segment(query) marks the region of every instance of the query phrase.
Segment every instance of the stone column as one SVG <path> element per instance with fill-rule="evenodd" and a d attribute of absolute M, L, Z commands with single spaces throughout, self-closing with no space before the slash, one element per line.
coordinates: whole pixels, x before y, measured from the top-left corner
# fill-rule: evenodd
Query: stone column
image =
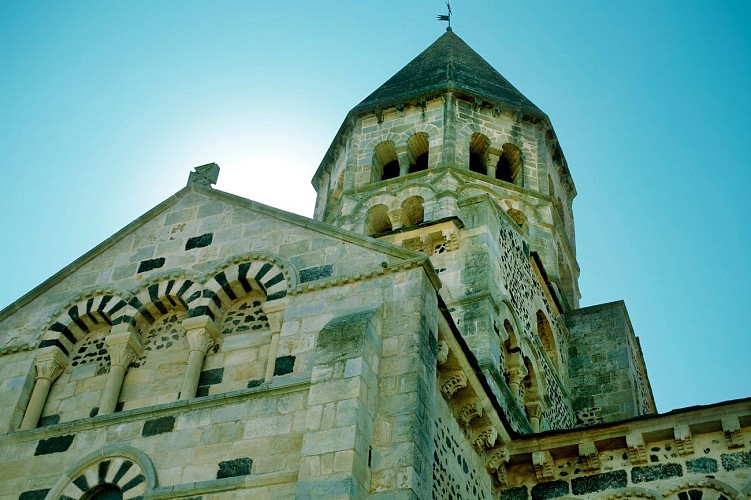
<path fill-rule="evenodd" d="M 521 385 L 524 379 L 528 374 L 528 370 L 524 364 L 524 360 L 522 356 L 519 352 L 512 352 L 507 358 L 505 372 L 508 376 L 508 382 L 510 390 L 516 399 L 521 403 Z"/>
<path fill-rule="evenodd" d="M 279 302 L 273 302 L 271 303 L 264 303 L 262 306 L 263 312 L 267 315 L 271 332 L 271 341 L 268 354 L 265 372 L 265 382 L 272 382 L 274 370 L 278 351 L 280 334 L 283 320 L 284 310 L 285 303 Z"/>
<path fill-rule="evenodd" d="M 206 353 L 219 339 L 219 330 L 214 321 L 209 316 L 198 316 L 200 317 L 187 318 L 182 321 L 182 325 L 185 329 L 190 351 L 184 380 L 180 394 L 179 400 L 184 400 L 191 399 L 195 397 Z"/>
<path fill-rule="evenodd" d="M 409 173 L 410 161 L 410 157 L 409 152 L 403 152 L 397 153 L 397 156 L 400 168 L 400 176 L 407 175 Z"/>
<path fill-rule="evenodd" d="M 110 357 L 111 364 L 106 380 L 105 387 L 100 402 L 99 415 L 113 414 L 118 400 L 124 377 L 130 364 L 144 351 L 138 335 L 133 326 L 127 323 L 121 323 L 112 327 L 111 333 L 106 337 L 105 341 Z"/>
<path fill-rule="evenodd" d="M 496 178 L 496 174 L 497 164 L 499 159 L 498 155 L 489 152 L 486 156 L 486 164 L 487 176 L 494 179 Z"/>
<path fill-rule="evenodd" d="M 397 208 L 388 210 L 388 216 L 391 222 L 392 226 L 392 230 L 395 230 L 405 226 L 406 218 L 404 212 L 401 208 Z"/>
<path fill-rule="evenodd" d="M 50 388 L 55 379 L 68 367 L 69 360 L 58 347 L 46 347 L 38 351 L 35 361 L 36 373 L 35 383 L 31 397 L 26 409 L 20 428 L 20 430 L 27 430 L 36 428 L 46 402 Z"/>
<path fill-rule="evenodd" d="M 525 404 L 525 408 L 529 419 L 530 424 L 534 432 L 540 432 L 540 421 L 542 414 L 543 408 L 541 402 L 537 401 L 531 401 Z"/>

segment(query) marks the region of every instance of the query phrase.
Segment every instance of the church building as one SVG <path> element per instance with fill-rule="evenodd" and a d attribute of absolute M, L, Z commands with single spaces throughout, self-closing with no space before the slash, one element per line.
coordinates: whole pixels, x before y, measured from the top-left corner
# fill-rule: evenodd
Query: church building
<path fill-rule="evenodd" d="M 751 498 L 751 398 L 657 414 L 640 345 L 622 301 L 581 308 L 572 202 L 578 191 L 550 118 L 450 29 L 348 113 L 311 181 L 318 195 L 313 220 L 211 188 L 220 172 L 215 163 L 195 168 L 183 188 L 0 312 L 0 500 L 204 499 L 581 499 L 724 500 Z"/>

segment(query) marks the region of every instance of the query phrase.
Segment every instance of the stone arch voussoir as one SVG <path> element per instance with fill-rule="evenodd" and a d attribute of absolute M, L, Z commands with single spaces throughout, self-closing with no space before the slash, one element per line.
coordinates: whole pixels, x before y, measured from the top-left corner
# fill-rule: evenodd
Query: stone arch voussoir
<path fill-rule="evenodd" d="M 155 468 L 151 460 L 144 452 L 126 445 L 119 444 L 107 446 L 86 456 L 69 468 L 58 480 L 48 494 L 47 498 L 59 498 L 63 497 L 79 500 L 91 489 L 102 484 L 110 484 L 118 487 L 123 493 L 123 499 L 130 499 L 141 498 L 152 492 L 158 483 Z"/>
<path fill-rule="evenodd" d="M 73 346 L 87 335 L 103 326 L 110 326 L 115 323 L 117 316 L 133 309 L 128 304 L 127 295 L 118 290 L 110 289 L 104 290 L 98 289 L 88 293 L 80 295 L 57 312 L 42 335 L 38 347 L 56 346 L 68 356 Z"/>
<path fill-rule="evenodd" d="M 195 306 L 191 308 L 189 315 L 194 316 L 206 314 L 215 319 L 221 317 L 221 310 L 225 309 L 239 298 L 255 293 L 263 295 L 266 301 L 278 300 L 286 297 L 295 282 L 291 268 L 276 257 L 263 254 L 251 254 L 235 258 L 219 268 L 207 278 L 202 296 Z"/>
<path fill-rule="evenodd" d="M 129 303 L 136 312 L 129 322 L 133 324 L 153 324 L 158 317 L 172 310 L 179 309 L 190 310 L 193 306 L 202 296 L 202 289 L 196 277 L 186 273 L 173 273 L 156 277 L 145 284 L 134 294 Z"/>

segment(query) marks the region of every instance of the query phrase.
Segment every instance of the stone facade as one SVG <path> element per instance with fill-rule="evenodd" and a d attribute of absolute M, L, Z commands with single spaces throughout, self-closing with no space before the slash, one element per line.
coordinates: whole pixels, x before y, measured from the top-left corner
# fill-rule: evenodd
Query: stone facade
<path fill-rule="evenodd" d="M 751 401 L 744 400 L 657 415 L 640 348 L 622 302 L 578 309 L 578 270 L 571 203 L 577 192 L 549 119 L 452 32 L 448 32 L 350 113 L 312 180 L 318 194 L 314 221 L 212 189 L 219 167 L 206 164 L 191 174 L 188 185 L 0 313 L 0 499 L 28 499 L 435 498 L 541 499 L 562 498 L 742 499 L 751 496 Z"/>

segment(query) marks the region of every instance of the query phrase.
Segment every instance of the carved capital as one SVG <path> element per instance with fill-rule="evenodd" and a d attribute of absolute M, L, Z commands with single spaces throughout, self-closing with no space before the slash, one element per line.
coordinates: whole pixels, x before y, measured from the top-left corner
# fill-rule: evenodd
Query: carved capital
<path fill-rule="evenodd" d="M 186 331 L 186 336 L 191 351 L 199 351 L 206 353 L 219 339 L 219 330 L 214 321 L 208 316 L 197 316 L 199 317 L 187 318 L 182 321 L 182 325 Z"/>
<path fill-rule="evenodd" d="M 549 480 L 554 478 L 554 461 L 549 451 L 535 451 L 532 455 L 532 460 L 536 475 L 538 480 Z"/>
<path fill-rule="evenodd" d="M 46 379 L 52 382 L 66 369 L 70 362 L 69 358 L 57 347 L 45 347 L 38 351 L 35 358 L 36 376 L 37 379 Z"/>
<path fill-rule="evenodd" d="M 646 449 L 643 437 L 641 434 L 630 434 L 626 436 L 627 448 L 629 459 L 633 465 L 643 464 L 647 463 L 647 456 Z"/>
<path fill-rule="evenodd" d="M 601 465 L 599 458 L 599 453 L 594 442 L 590 441 L 579 443 L 578 449 L 580 460 L 583 464 L 586 471 L 597 471 L 600 469 Z"/>
<path fill-rule="evenodd" d="M 110 356 L 111 366 L 120 366 L 126 368 L 143 352 L 143 347 L 137 333 L 133 327 L 126 323 L 121 323 L 112 328 L 112 333 L 105 338 L 105 343 Z"/>
<path fill-rule="evenodd" d="M 682 456 L 688 455 L 693 453 L 693 447 L 692 434 L 688 425 L 679 425 L 674 428 L 674 435 L 679 454 Z"/>
<path fill-rule="evenodd" d="M 271 302 L 264 302 L 261 307 L 264 313 L 267 316 L 270 329 L 272 333 L 276 333 L 281 332 L 286 304 L 286 300 L 276 300 Z"/>
<path fill-rule="evenodd" d="M 543 410 L 543 404 L 539 401 L 536 400 L 525 403 L 525 407 L 527 414 L 529 418 L 541 418 Z"/>
<path fill-rule="evenodd" d="M 401 208 L 396 208 L 388 211 L 388 216 L 391 222 L 393 229 L 397 229 L 402 227 L 408 224 L 407 219 L 404 212 Z"/>
<path fill-rule="evenodd" d="M 722 420 L 722 426 L 728 448 L 737 448 L 744 447 L 743 434 L 738 417 L 729 417 Z"/>
<path fill-rule="evenodd" d="M 509 383 L 514 383 L 521 384 L 522 380 L 528 375 L 528 370 L 525 365 L 523 357 L 520 352 L 511 352 L 506 358 L 505 372 L 509 378 Z"/>
<path fill-rule="evenodd" d="M 461 370 L 448 373 L 444 382 L 441 388 L 441 393 L 445 399 L 449 399 L 460 389 L 467 386 L 467 378 L 463 371 L 459 371 Z"/>

